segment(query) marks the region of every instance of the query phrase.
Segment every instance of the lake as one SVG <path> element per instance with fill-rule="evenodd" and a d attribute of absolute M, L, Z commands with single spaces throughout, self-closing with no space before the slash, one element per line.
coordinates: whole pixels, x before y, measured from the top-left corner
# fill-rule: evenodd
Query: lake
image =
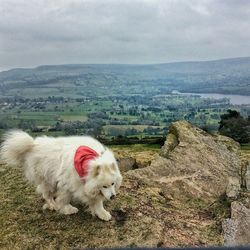
<path fill-rule="evenodd" d="M 194 95 L 199 96 L 203 98 L 207 98 L 220 99 L 226 98 L 229 99 L 231 104 L 235 105 L 250 104 L 250 96 L 226 94 L 207 93 L 182 93 L 178 91 L 174 91 L 171 93 L 175 94 L 188 95 Z"/>

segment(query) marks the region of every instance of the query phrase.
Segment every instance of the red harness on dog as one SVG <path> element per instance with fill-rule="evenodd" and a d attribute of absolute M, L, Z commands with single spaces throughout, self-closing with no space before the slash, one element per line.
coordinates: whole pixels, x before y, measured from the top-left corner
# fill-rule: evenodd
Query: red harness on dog
<path fill-rule="evenodd" d="M 76 151 L 74 159 L 74 162 L 75 168 L 80 178 L 85 178 L 88 173 L 89 161 L 90 161 L 98 157 L 99 155 L 96 151 L 86 146 L 80 146 Z"/>

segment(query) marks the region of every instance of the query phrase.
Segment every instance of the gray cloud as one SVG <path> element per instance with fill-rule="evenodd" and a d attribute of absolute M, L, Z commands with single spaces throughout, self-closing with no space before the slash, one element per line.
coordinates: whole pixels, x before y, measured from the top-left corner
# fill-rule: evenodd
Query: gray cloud
<path fill-rule="evenodd" d="M 0 70 L 15 67 L 27 67 L 46 64 L 81 63 L 156 63 L 187 60 L 205 60 L 228 57 L 250 56 L 250 1 L 246 0 L 139 0 L 43 0 L 39 1 L 33 0 L 0 0 Z"/>

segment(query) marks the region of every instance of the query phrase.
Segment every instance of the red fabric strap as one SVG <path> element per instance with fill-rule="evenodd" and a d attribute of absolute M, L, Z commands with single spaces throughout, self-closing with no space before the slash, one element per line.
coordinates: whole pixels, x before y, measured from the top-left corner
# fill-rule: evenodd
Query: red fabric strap
<path fill-rule="evenodd" d="M 80 177 L 81 178 L 85 177 L 88 173 L 89 161 L 94 159 L 100 155 L 94 150 L 86 146 L 80 146 L 76 151 L 74 159 L 74 162 L 75 168 L 77 172 Z"/>

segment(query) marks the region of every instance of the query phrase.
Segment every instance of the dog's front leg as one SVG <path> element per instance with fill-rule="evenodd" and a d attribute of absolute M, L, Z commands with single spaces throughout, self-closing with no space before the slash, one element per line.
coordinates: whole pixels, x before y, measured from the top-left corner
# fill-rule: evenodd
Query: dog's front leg
<path fill-rule="evenodd" d="M 110 213 L 104 209 L 103 204 L 103 200 L 101 199 L 97 199 L 99 200 L 95 200 L 91 205 L 90 203 L 90 208 L 92 215 L 96 215 L 97 216 L 102 220 L 107 221 L 111 220 L 112 217 Z"/>

